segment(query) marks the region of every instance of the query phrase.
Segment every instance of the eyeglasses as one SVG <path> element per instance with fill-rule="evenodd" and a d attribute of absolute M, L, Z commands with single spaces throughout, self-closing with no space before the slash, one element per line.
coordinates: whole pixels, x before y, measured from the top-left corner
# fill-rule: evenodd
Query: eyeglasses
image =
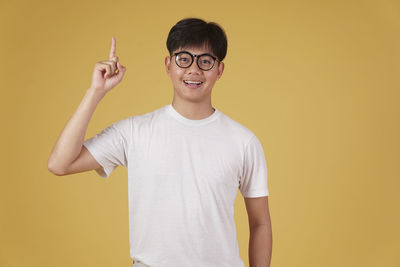
<path fill-rule="evenodd" d="M 175 56 L 175 61 L 178 66 L 182 68 L 189 68 L 192 64 L 194 60 L 194 57 L 196 57 L 196 62 L 198 66 L 201 70 L 207 71 L 213 68 L 214 64 L 217 59 L 213 56 L 209 54 L 205 53 L 206 54 L 196 55 L 192 54 L 186 51 L 183 51 L 175 53 L 172 55 Z"/>

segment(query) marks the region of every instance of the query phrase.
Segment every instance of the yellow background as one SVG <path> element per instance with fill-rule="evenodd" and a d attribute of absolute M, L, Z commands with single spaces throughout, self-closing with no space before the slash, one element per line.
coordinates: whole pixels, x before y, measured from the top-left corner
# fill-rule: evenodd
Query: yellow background
<path fill-rule="evenodd" d="M 47 158 L 59 134 L 77 107 L 90 83 L 94 62 L 107 59 L 112 35 L 117 39 L 117 54 L 127 70 L 124 80 L 105 97 L 96 110 L 87 131 L 87 139 L 113 122 L 132 115 L 146 113 L 171 102 L 173 89 L 164 68 L 164 58 L 167 54 L 165 43 L 169 29 L 181 18 L 195 16 L 220 23 L 229 37 L 225 73 L 213 90 L 213 105 L 254 132 L 263 144 L 269 172 L 270 204 L 273 233 L 272 267 L 307 267 L 400 266 L 400 217 L 399 213 L 400 119 L 399 94 L 400 78 L 400 2 L 376 0 L 316 1 L 175 1 L 9 1 L 0 2 L 1 52 L 0 56 L 1 118 L 0 267 L 35 266 L 130 266 L 128 230 L 127 172 L 120 166 L 107 180 L 97 176 L 94 171 L 62 177 L 53 176 L 47 169 Z M 240 253 L 247 266 L 248 230 L 247 217 L 242 196 L 238 192 L 235 208 Z"/>

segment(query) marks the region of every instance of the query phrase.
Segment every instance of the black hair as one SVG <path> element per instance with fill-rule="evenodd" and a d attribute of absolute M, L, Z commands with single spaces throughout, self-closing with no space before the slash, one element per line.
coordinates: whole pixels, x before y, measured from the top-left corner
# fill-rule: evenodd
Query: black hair
<path fill-rule="evenodd" d="M 221 61 L 225 58 L 227 51 L 227 38 L 225 33 L 223 29 L 216 23 L 212 22 L 208 22 L 208 23 L 201 19 L 195 18 L 187 18 L 181 20 L 174 25 L 169 32 L 166 44 L 170 55 L 175 51 L 180 48 L 191 47 L 201 47 L 204 45 L 211 50 L 214 55 Z"/>

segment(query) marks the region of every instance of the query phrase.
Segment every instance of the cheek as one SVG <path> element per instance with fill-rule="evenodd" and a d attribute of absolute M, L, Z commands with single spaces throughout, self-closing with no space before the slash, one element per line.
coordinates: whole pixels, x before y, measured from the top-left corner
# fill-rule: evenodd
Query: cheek
<path fill-rule="evenodd" d="M 173 82 L 179 82 L 180 78 L 181 80 L 181 76 L 178 72 L 174 71 L 171 71 L 170 74 L 170 78 L 171 78 Z"/>
<path fill-rule="evenodd" d="M 217 74 L 215 73 L 210 73 L 210 74 L 206 76 L 206 79 L 208 83 L 214 83 L 217 79 Z"/>
<path fill-rule="evenodd" d="M 171 78 L 174 78 L 172 79 L 177 80 L 182 79 L 183 75 L 183 72 L 179 69 L 180 70 L 172 69 L 171 72 Z"/>

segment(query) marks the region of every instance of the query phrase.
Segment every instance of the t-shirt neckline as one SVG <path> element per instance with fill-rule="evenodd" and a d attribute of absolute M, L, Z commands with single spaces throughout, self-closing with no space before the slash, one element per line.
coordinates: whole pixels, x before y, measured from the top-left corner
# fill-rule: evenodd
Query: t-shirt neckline
<path fill-rule="evenodd" d="M 202 119 L 196 120 L 189 119 L 185 117 L 175 110 L 175 108 L 171 105 L 173 104 L 168 104 L 166 107 L 168 113 L 174 117 L 177 120 L 187 125 L 196 126 L 204 125 L 209 123 L 214 120 L 218 117 L 220 113 L 218 109 L 216 109 L 213 105 L 214 111 L 211 115 L 207 117 Z"/>

